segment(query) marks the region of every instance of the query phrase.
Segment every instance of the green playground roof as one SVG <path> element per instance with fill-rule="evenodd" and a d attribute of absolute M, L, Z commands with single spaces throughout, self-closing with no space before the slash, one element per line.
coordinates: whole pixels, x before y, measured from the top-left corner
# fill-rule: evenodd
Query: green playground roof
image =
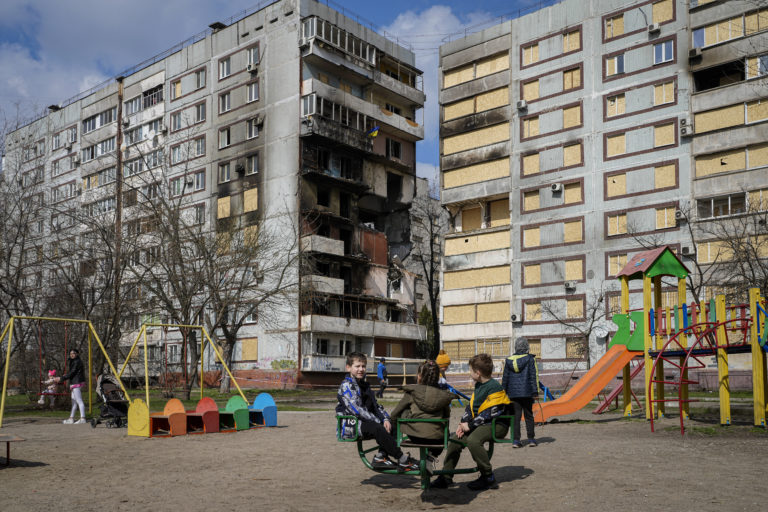
<path fill-rule="evenodd" d="M 676 255 L 670 250 L 668 246 L 663 246 L 658 248 L 642 252 L 635 255 L 616 276 L 618 278 L 626 276 L 628 280 L 641 279 L 644 275 L 649 277 L 662 276 L 671 276 L 679 278 L 685 278 L 690 272 Z"/>

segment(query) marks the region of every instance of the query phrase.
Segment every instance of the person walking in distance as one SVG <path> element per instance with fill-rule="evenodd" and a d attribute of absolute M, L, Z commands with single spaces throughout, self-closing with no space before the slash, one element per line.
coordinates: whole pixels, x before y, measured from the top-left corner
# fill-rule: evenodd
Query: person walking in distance
<path fill-rule="evenodd" d="M 538 445 L 535 437 L 533 413 L 532 409 L 534 400 L 538 397 L 538 384 L 539 380 L 538 369 L 535 357 L 529 353 L 529 344 L 526 338 L 517 338 L 515 342 L 515 353 L 505 361 L 502 382 L 502 386 L 512 403 L 514 413 L 513 436 L 513 448 L 522 448 L 521 437 L 521 416 L 525 417 L 526 430 L 529 446 L 534 447 Z"/>
<path fill-rule="evenodd" d="M 380 385 L 379 390 L 376 395 L 379 398 L 383 398 L 383 394 L 388 384 L 386 364 L 386 360 L 383 356 L 377 366 L 377 377 Z"/>

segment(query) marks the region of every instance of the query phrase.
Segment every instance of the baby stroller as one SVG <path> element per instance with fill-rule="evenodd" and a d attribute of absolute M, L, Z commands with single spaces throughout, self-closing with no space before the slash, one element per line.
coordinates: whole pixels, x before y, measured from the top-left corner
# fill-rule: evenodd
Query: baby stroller
<path fill-rule="evenodd" d="M 129 403 L 119 385 L 117 378 L 110 374 L 102 374 L 97 378 L 96 393 L 103 402 L 100 406 L 100 416 L 91 419 L 91 424 L 93 428 L 103 421 L 108 428 L 119 428 L 127 425 L 127 415 Z"/>

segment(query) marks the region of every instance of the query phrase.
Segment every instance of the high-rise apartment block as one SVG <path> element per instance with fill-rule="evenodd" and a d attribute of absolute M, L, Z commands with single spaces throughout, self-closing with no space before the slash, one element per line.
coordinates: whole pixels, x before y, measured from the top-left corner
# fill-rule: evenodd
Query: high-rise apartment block
<path fill-rule="evenodd" d="M 256 313 L 243 326 L 234 356 L 236 371 L 299 367 L 307 378 L 321 381 L 328 372 L 344 371 L 344 355 L 355 349 L 374 356 L 410 357 L 425 330 L 417 324 L 416 275 L 395 264 L 408 256 L 411 246 L 409 207 L 416 193 L 415 144 L 424 137 L 424 127 L 418 122 L 425 99 L 414 53 L 316 0 L 283 0 L 264 3 L 244 16 L 212 24 L 210 29 L 128 71 L 120 78 L 53 108 L 48 115 L 12 133 L 7 140 L 7 154 L 28 157 L 17 172 L 40 186 L 46 203 L 109 218 L 116 211 L 115 182 L 121 172 L 126 191 L 139 188 L 138 201 L 151 200 L 153 193 L 179 197 L 201 223 L 216 231 L 231 227 L 269 229 L 283 222 L 286 237 L 298 237 L 299 258 L 288 274 L 294 274 L 296 287 L 288 304 L 271 325 L 263 325 Z M 147 192 L 137 185 L 140 175 L 151 176 L 156 190 Z M 46 232 L 60 228 L 48 213 L 40 240 L 44 248 Z M 139 326 L 140 316 L 125 321 L 124 334 Z M 124 199 L 125 216 L 137 197 Z M 162 310 L 146 310 L 166 318 Z M 254 279 L 271 279 L 254 272 Z"/>
<path fill-rule="evenodd" d="M 615 0 L 567 0 L 443 45 L 440 51 L 441 188 L 443 205 L 455 215 L 455 223 L 446 239 L 441 298 L 443 345 L 453 359 L 461 360 L 481 351 L 502 357 L 512 354 L 511 339 L 524 335 L 547 369 L 570 368 L 602 356 L 606 335 L 616 328 L 607 320 L 590 323 L 594 310 L 605 304 L 609 314 L 619 311 L 617 273 L 644 246 L 668 244 L 688 263 L 712 264 L 718 244 L 701 231 L 708 222 L 766 204 L 768 173 L 766 90 L 762 78 L 768 70 L 768 10 L 751 1 Z M 587 341 L 574 325 L 598 327 Z M 676 304 L 676 289 L 670 285 L 662 303 Z M 639 290 L 632 288 L 632 300 L 639 298 Z"/>

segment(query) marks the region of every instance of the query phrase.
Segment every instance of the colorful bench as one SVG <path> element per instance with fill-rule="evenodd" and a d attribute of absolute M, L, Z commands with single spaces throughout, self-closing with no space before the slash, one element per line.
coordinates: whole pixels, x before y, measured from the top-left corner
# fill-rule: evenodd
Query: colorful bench
<path fill-rule="evenodd" d="M 219 411 L 217 406 L 213 399 L 209 397 L 204 397 L 198 403 L 194 411 L 186 411 L 187 425 L 187 433 L 190 434 L 216 433 L 220 431 L 220 424 Z"/>
<path fill-rule="evenodd" d="M 162 413 L 151 413 L 149 418 L 150 422 L 150 437 L 165 437 L 186 435 L 187 431 L 187 425 L 186 412 L 182 402 L 178 399 L 172 397 L 166 404 Z"/>
<path fill-rule="evenodd" d="M 277 407 L 273 398 L 269 393 L 260 393 L 254 400 L 253 404 L 248 407 L 250 428 L 265 427 L 273 427 L 277 426 Z"/>
<path fill-rule="evenodd" d="M 232 432 L 236 430 L 245 430 L 250 429 L 248 405 L 246 401 L 239 395 L 235 395 L 229 399 L 224 409 L 219 411 L 220 427 L 220 432 Z"/>

